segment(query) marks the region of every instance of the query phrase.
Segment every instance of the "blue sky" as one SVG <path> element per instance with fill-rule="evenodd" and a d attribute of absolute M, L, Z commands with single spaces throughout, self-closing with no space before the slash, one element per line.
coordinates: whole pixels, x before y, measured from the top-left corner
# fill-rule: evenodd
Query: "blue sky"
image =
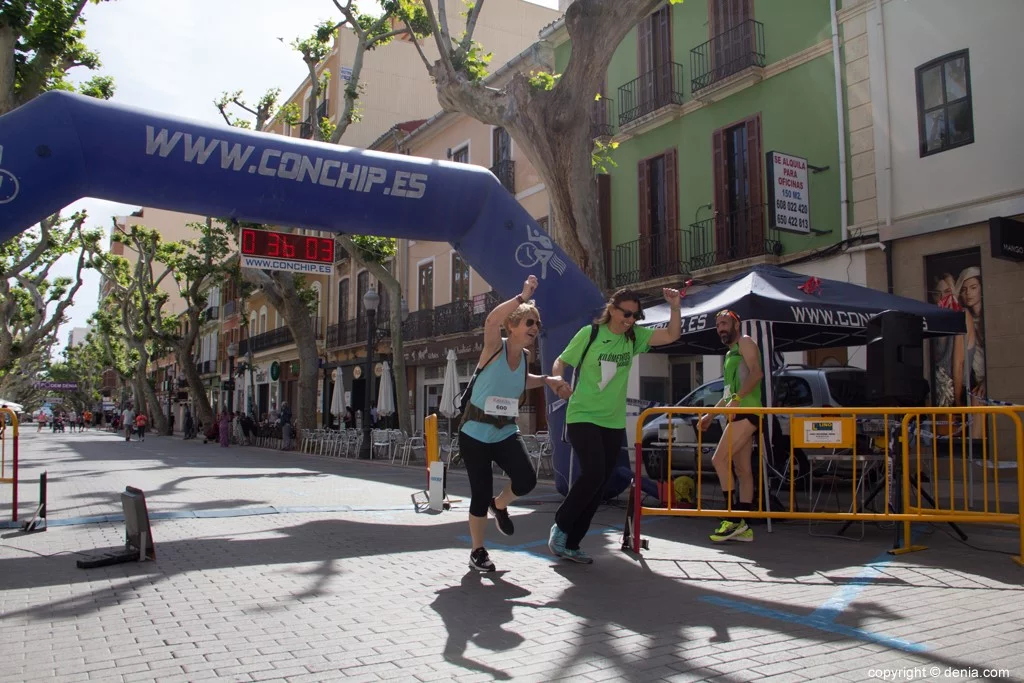
<path fill-rule="evenodd" d="M 222 92 L 242 89 L 249 98 L 256 99 L 269 88 L 280 87 L 287 96 L 308 73 L 299 56 L 288 45 L 295 37 L 308 35 L 319 20 L 339 18 L 332 0 L 172 0 L 119 0 L 86 6 L 87 44 L 101 55 L 103 66 L 99 72 L 115 77 L 117 88 L 114 100 L 171 114 L 213 122 L 223 121 L 212 103 Z M 72 326 L 83 326 L 96 307 L 99 278 L 95 272 L 89 272 L 74 306 L 70 307 L 70 321 L 60 329 L 61 349 Z M 85 208 L 90 216 L 88 225 L 108 228 L 112 215 L 125 215 L 139 207 L 86 198 L 67 208 L 66 213 Z M 62 274 L 73 275 L 74 259 L 68 258 L 54 269 Z M 526 0 L 546 7 L 557 8 L 557 0 Z M 83 81 L 93 74 L 79 68 L 72 76 Z M 374 3 L 363 2 L 367 9 Z"/>

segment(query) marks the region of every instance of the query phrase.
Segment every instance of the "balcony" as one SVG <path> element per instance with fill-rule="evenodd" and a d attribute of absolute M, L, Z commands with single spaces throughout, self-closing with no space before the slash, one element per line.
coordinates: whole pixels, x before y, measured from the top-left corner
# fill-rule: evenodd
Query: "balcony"
<path fill-rule="evenodd" d="M 690 272 L 722 265 L 734 261 L 767 256 L 776 257 L 782 254 L 781 232 L 767 225 L 765 204 L 746 207 L 731 213 L 718 212 L 714 217 L 692 224 L 685 230 L 684 248 Z"/>
<path fill-rule="evenodd" d="M 595 139 L 606 138 L 611 138 L 614 134 L 614 99 L 604 97 L 593 102 L 591 109 L 591 137 Z"/>
<path fill-rule="evenodd" d="M 691 50 L 690 54 L 691 68 L 691 93 L 700 99 L 714 101 L 754 82 L 760 81 L 765 63 L 764 25 L 754 20 L 747 20 Z"/>
<path fill-rule="evenodd" d="M 220 310 L 218 306 L 209 306 L 204 312 L 204 323 L 215 321 L 220 319 Z"/>
<path fill-rule="evenodd" d="M 367 322 L 365 317 L 359 317 L 331 325 L 327 329 L 327 336 L 326 343 L 328 349 L 335 349 L 347 346 L 365 344 L 367 340 Z M 378 310 L 376 317 L 376 328 L 378 341 L 384 339 L 390 338 L 390 310 Z"/>
<path fill-rule="evenodd" d="M 482 327 L 486 316 L 501 301 L 495 292 L 489 292 L 472 298 L 410 313 L 402 325 L 404 341 L 409 342 L 474 331 Z M 367 336 L 366 321 L 362 317 L 329 326 L 327 333 L 327 348 L 332 349 L 356 345 L 365 345 Z M 377 317 L 377 339 L 382 340 L 391 337 L 389 311 L 379 311 Z"/>
<path fill-rule="evenodd" d="M 197 374 L 204 375 L 212 374 L 217 372 L 216 360 L 208 360 L 206 361 L 199 362 L 196 364 Z"/>
<path fill-rule="evenodd" d="M 779 230 L 767 227 L 765 205 L 758 205 L 727 214 L 721 214 L 671 233 L 657 233 L 618 245 L 613 250 L 613 281 L 615 288 L 661 278 L 686 276 L 696 271 L 750 258 L 779 256 L 783 252 Z"/>
<path fill-rule="evenodd" d="M 286 324 L 276 329 L 241 340 L 238 351 L 240 357 L 248 354 L 250 350 L 255 353 L 281 347 L 293 343 L 294 338 L 290 329 Z M 321 338 L 322 332 L 322 318 L 314 318 L 314 333 L 317 339 Z"/>
<path fill-rule="evenodd" d="M 664 232 L 650 235 L 616 246 L 613 251 L 613 286 L 618 287 L 663 277 L 687 274 L 687 265 L 682 256 L 681 244 L 683 240 L 683 231 L 678 229 L 672 233 Z"/>
<path fill-rule="evenodd" d="M 662 64 L 624 85 L 618 88 L 619 110 L 618 122 L 620 127 L 637 121 L 669 105 L 683 105 L 685 90 L 685 84 L 682 65 L 672 62 Z"/>
<path fill-rule="evenodd" d="M 489 169 L 498 179 L 506 190 L 514 195 L 516 191 L 515 188 L 515 162 L 510 159 L 505 159 L 498 162 Z"/>
<path fill-rule="evenodd" d="M 236 300 L 232 300 L 224 304 L 222 311 L 223 316 L 225 319 L 239 312 L 238 301 Z"/>

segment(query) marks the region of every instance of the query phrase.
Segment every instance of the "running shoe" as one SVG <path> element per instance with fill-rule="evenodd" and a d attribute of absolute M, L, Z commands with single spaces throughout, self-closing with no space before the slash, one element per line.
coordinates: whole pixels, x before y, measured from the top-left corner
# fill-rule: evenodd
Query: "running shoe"
<path fill-rule="evenodd" d="M 558 556 L 562 556 L 566 549 L 565 544 L 567 540 L 567 534 L 558 527 L 557 523 L 552 525 L 549 536 L 548 547 L 551 553 Z"/>
<path fill-rule="evenodd" d="M 753 540 L 753 533 L 744 521 L 735 522 L 727 520 L 723 520 L 713 534 L 710 536 L 710 540 L 717 543 L 732 540 L 744 540 L 749 541 Z M 749 537 L 744 539 L 737 538 L 747 531 L 751 531 Z"/>
<path fill-rule="evenodd" d="M 470 556 L 469 567 L 479 572 L 492 572 L 496 570 L 494 563 L 490 560 L 489 555 L 486 549 L 482 547 L 472 551 Z"/>
<path fill-rule="evenodd" d="M 564 559 L 572 561 L 581 564 L 593 564 L 593 558 L 580 549 L 564 549 L 559 555 Z"/>
<path fill-rule="evenodd" d="M 503 509 L 498 509 L 494 498 L 493 497 L 488 507 L 495 518 L 496 526 L 500 533 L 506 536 L 512 536 L 514 533 L 514 525 L 511 519 L 507 508 Z"/>

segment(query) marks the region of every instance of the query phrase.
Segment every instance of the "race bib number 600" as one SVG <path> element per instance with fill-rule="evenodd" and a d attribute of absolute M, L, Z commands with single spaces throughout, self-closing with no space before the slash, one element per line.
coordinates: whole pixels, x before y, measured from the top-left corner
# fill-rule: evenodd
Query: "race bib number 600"
<path fill-rule="evenodd" d="M 510 398 L 494 396 L 490 396 L 485 401 L 484 412 L 488 415 L 498 417 L 517 417 L 518 413 L 518 400 L 514 398 Z"/>

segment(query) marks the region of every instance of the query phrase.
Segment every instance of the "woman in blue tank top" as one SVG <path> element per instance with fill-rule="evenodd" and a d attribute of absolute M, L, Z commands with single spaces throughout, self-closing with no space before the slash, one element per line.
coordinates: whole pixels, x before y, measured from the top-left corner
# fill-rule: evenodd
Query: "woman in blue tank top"
<path fill-rule="evenodd" d="M 471 491 L 469 522 L 472 545 L 469 567 L 482 572 L 492 572 L 496 568 L 483 544 L 488 510 L 494 515 L 498 530 L 508 537 L 515 532 L 508 510 L 509 504 L 532 490 L 536 484 L 536 475 L 520 436 L 516 421 L 525 390 L 547 385 L 555 392 L 568 394 L 568 384 L 560 378 L 528 374 L 528 346 L 533 344 L 540 331 L 540 315 L 531 298 L 537 286 L 537 279 L 532 274 L 525 283 L 521 294 L 495 307 L 485 320 L 483 347 L 467 405 L 463 414 L 459 436 L 459 446 L 469 479 Z M 492 463 L 496 463 L 509 476 L 509 482 L 497 497 L 493 497 Z M 507 332 L 507 339 L 502 338 L 503 327 Z"/>

